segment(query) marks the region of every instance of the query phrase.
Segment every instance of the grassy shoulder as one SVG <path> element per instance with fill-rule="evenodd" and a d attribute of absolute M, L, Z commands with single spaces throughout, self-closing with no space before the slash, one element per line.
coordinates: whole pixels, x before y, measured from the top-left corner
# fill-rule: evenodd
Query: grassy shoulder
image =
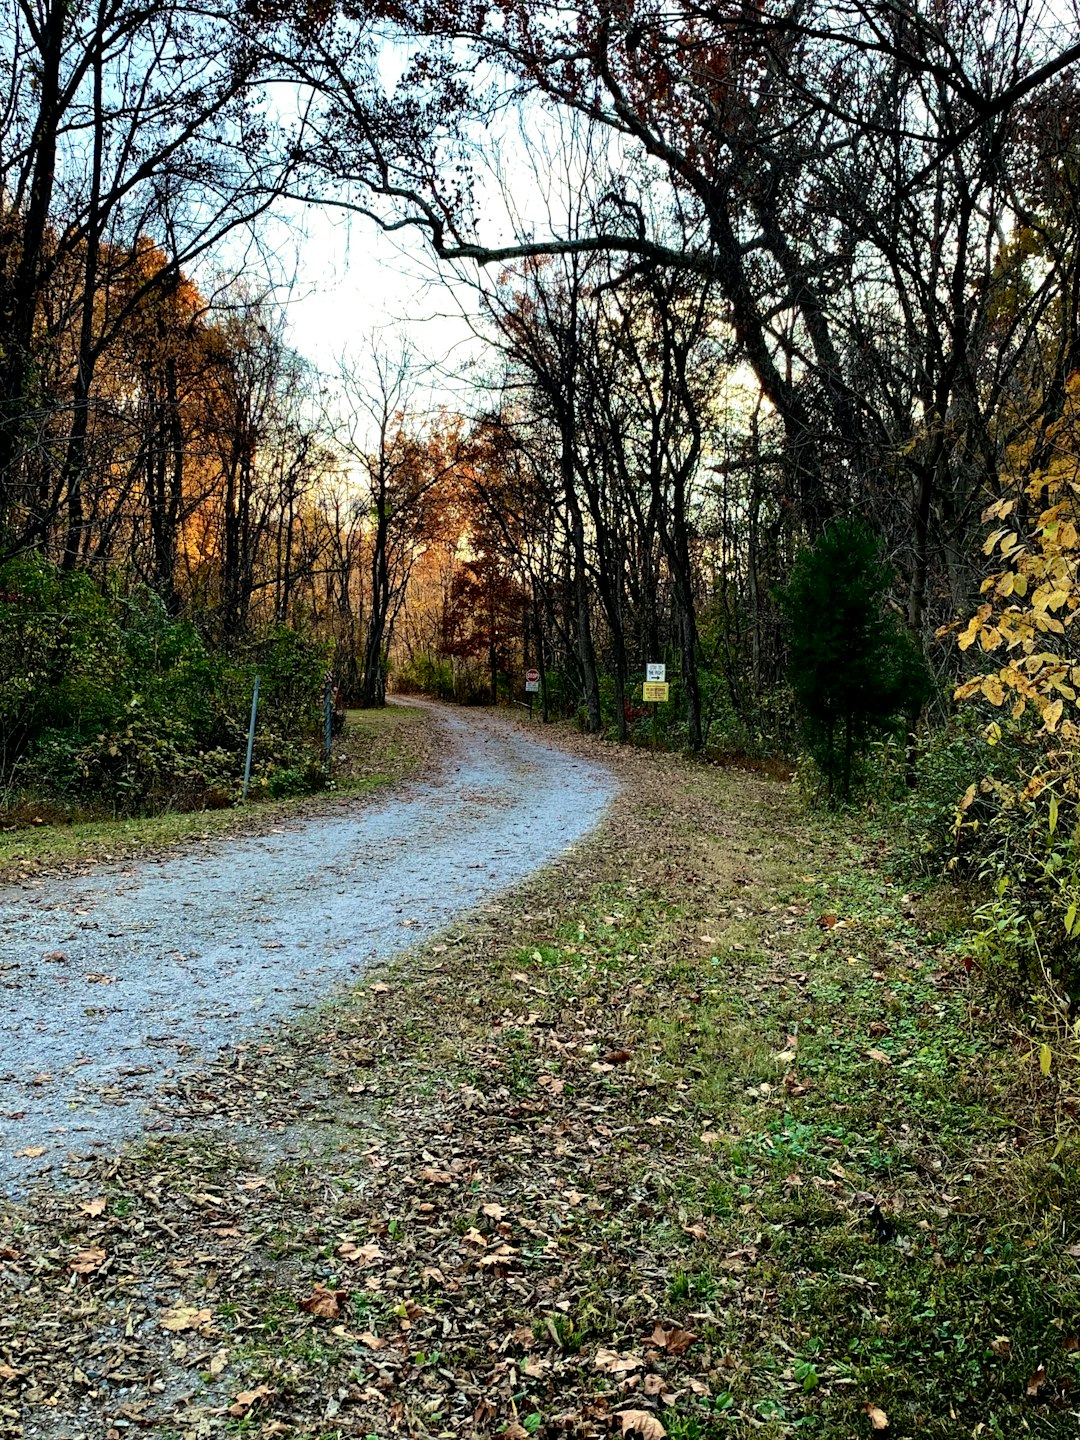
<path fill-rule="evenodd" d="M 225 1433 L 341 1440 L 348 1436 L 639 1436 L 640 1440 L 809 1437 L 1074 1436 L 1080 1421 L 1080 1176 L 1077 1143 L 1056 1077 L 1042 1076 L 1035 1053 L 996 1025 L 958 932 L 932 894 L 907 891 L 891 873 L 887 838 L 843 835 L 798 815 L 787 787 L 748 775 L 613 751 L 626 788 L 596 837 L 536 879 L 320 1012 L 173 1082 L 182 1127 L 110 1160 L 73 1165 L 71 1193 L 47 1193 L 3 1216 L 0 1433 L 105 1435 L 118 1418 L 168 1440 Z"/>
<path fill-rule="evenodd" d="M 155 852 L 180 844 L 249 831 L 296 813 L 314 809 L 344 798 L 352 798 L 405 777 L 428 761 L 431 749 L 429 716 L 419 708 L 391 705 L 375 711 L 349 710 L 343 734 L 335 740 L 333 789 L 317 795 L 254 802 L 242 807 L 190 812 L 170 812 L 146 817 L 76 821 L 72 823 L 6 823 L 0 810 L 0 882 L 46 871 Z"/>

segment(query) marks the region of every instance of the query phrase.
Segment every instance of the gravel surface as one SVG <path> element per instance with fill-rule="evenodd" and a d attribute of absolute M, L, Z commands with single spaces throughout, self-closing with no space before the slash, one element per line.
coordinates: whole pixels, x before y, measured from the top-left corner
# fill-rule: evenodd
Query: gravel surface
<path fill-rule="evenodd" d="M 158 1087 L 192 1060 L 260 1030 L 279 1017 L 318 1003 L 366 969 L 440 930 L 456 915 L 520 881 L 593 828 L 617 784 L 606 768 L 565 753 L 489 715 L 439 709 L 440 767 L 436 777 L 403 786 L 383 802 L 287 824 L 261 836 L 213 841 L 199 849 L 77 876 L 0 889 L 0 1194 L 20 1195 L 29 1181 L 76 1155 L 100 1153 L 143 1131 L 173 1128 L 166 1104 L 155 1098 Z"/>

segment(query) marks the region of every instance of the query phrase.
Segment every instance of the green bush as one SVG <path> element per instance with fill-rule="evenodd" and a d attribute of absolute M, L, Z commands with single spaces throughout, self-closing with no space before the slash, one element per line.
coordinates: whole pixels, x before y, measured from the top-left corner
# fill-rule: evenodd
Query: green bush
<path fill-rule="evenodd" d="M 254 788 L 271 793 L 297 793 L 326 783 L 318 750 L 327 649 L 286 628 L 275 629 L 252 645 L 245 664 L 211 651 L 192 624 L 171 618 L 155 594 L 142 588 L 127 594 L 101 594 L 85 574 L 64 575 L 36 556 L 0 567 L 0 661 L 6 677 L 0 693 L 0 773 L 8 798 L 47 797 L 76 810 L 129 814 L 227 804 L 240 793 L 254 675 L 260 674 L 261 696 L 254 760 Z"/>
<path fill-rule="evenodd" d="M 422 694 L 444 701 L 454 700 L 454 675 L 452 663 L 448 658 L 434 656 L 425 652 L 414 656 L 396 671 L 394 677 L 394 687 L 404 694 Z"/>

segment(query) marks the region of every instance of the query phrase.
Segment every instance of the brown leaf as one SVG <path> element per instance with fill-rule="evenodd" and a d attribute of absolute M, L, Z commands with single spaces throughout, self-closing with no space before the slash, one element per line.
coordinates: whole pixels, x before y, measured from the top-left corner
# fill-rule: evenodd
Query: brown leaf
<path fill-rule="evenodd" d="M 619 1065 L 627 1063 L 632 1057 L 632 1051 L 624 1048 L 609 1050 L 603 1056 L 604 1063 L 611 1065 Z"/>
<path fill-rule="evenodd" d="M 731 1251 L 721 1262 L 721 1268 L 738 1274 L 743 1271 L 757 1260 L 757 1248 L 753 1246 L 748 1246 Z"/>
<path fill-rule="evenodd" d="M 1045 1365 L 1040 1364 L 1028 1379 L 1026 1390 L 1027 1396 L 1033 1398 L 1037 1396 L 1045 1384 L 1047 1376 Z"/>
<path fill-rule="evenodd" d="M 674 1326 L 666 1335 L 666 1348 L 669 1354 L 679 1356 L 686 1352 L 695 1342 L 698 1337 L 692 1332 Z"/>
<path fill-rule="evenodd" d="M 367 1348 L 378 1351 L 386 1347 L 387 1342 L 373 1333 L 368 1331 L 360 1334 L 358 1338 Z"/>
<path fill-rule="evenodd" d="M 42 1146 L 31 1146 L 14 1152 L 15 1158 L 37 1158 L 46 1153 L 46 1147 Z"/>
<path fill-rule="evenodd" d="M 872 1431 L 883 1431 L 887 1429 L 889 1424 L 888 1417 L 884 1410 L 870 1402 L 866 1402 L 863 1407 L 870 1420 Z"/>
<path fill-rule="evenodd" d="M 97 1217 L 104 1213 L 107 1203 L 104 1197 L 96 1197 L 88 1201 L 80 1202 L 79 1209 L 90 1217 Z"/>
<path fill-rule="evenodd" d="M 665 1327 L 658 1323 L 651 1334 L 643 1338 L 645 1342 L 676 1356 L 683 1354 L 698 1339 L 694 1333 L 676 1326 Z"/>
<path fill-rule="evenodd" d="M 160 1324 L 165 1330 L 175 1333 L 196 1329 L 210 1321 L 213 1313 L 210 1309 L 187 1306 L 177 1306 L 166 1312 L 160 1319 Z"/>
<path fill-rule="evenodd" d="M 463 1237 L 466 1242 L 481 1247 L 486 1247 L 488 1242 L 485 1236 L 475 1227 L 470 1227 Z"/>
<path fill-rule="evenodd" d="M 641 1440 L 665 1440 L 667 1432 L 657 1417 L 650 1412 L 641 1410 L 628 1410 L 616 1414 L 614 1418 L 618 1420 L 623 1435 L 637 1437 Z"/>
<path fill-rule="evenodd" d="M 321 1282 L 316 1282 L 312 1294 L 305 1299 L 299 1302 L 299 1309 L 321 1318 L 336 1319 L 340 1315 L 342 1306 L 347 1298 L 347 1290 L 330 1290 Z"/>
<path fill-rule="evenodd" d="M 837 915 L 829 913 L 819 916 L 817 924 L 823 929 L 832 929 L 837 923 Z"/>
<path fill-rule="evenodd" d="M 340 1258 L 349 1262 L 364 1265 L 371 1265 L 377 1261 L 385 1258 L 382 1251 L 377 1243 L 369 1243 L 358 1247 L 354 1242 L 346 1241 L 338 1247 L 336 1253 Z"/>
<path fill-rule="evenodd" d="M 273 1392 L 268 1385 L 262 1384 L 253 1389 L 239 1392 L 234 1398 L 234 1403 L 229 1409 L 228 1413 L 234 1416 L 241 1416 L 260 1400 L 269 1397 Z"/>
<path fill-rule="evenodd" d="M 0 1380 L 13 1380 L 17 1378 L 19 1372 L 9 1365 L 0 1362 Z"/>
<path fill-rule="evenodd" d="M 1011 1353 L 1011 1341 L 1009 1337 L 1005 1336 L 997 1336 L 991 1343 L 990 1348 L 993 1353 L 1001 1357 L 1008 1357 Z"/>
<path fill-rule="evenodd" d="M 596 1353 L 594 1360 L 595 1367 L 603 1373 L 618 1374 L 625 1374 L 641 1368 L 643 1363 L 638 1357 L 624 1355 L 602 1347 Z"/>
<path fill-rule="evenodd" d="M 69 1268 L 77 1274 L 88 1274 L 97 1269 L 105 1262 L 106 1253 L 103 1248 L 94 1246 L 81 1250 L 69 1263 Z"/>
<path fill-rule="evenodd" d="M 865 1051 L 866 1056 L 877 1063 L 887 1066 L 892 1064 L 891 1057 L 880 1049 L 872 1047 Z"/>
<path fill-rule="evenodd" d="M 482 1213 L 498 1222 L 502 1220 L 507 1213 L 504 1207 L 500 1204 L 496 1202 L 490 1202 L 483 1205 L 482 1209 Z"/>
<path fill-rule="evenodd" d="M 441 1185 L 447 1185 L 453 1183 L 455 1177 L 452 1173 L 447 1171 L 430 1167 L 425 1167 L 421 1172 L 421 1178 L 429 1183 Z"/>

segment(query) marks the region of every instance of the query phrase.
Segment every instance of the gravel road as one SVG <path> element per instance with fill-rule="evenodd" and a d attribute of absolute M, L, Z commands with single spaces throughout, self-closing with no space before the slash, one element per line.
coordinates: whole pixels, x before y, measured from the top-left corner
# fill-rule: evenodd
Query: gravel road
<path fill-rule="evenodd" d="M 107 1152 L 147 1128 L 167 1128 L 170 1122 L 152 1102 L 159 1085 L 189 1065 L 354 981 L 371 961 L 388 959 L 538 868 L 592 829 L 617 786 L 607 769 L 570 756 L 488 715 L 438 709 L 441 763 L 436 777 L 403 786 L 383 801 L 289 823 L 258 837 L 226 839 L 154 860 L 96 869 L 90 874 L 0 889 L 0 1194 L 21 1195 L 29 1182 L 76 1155 Z"/>

